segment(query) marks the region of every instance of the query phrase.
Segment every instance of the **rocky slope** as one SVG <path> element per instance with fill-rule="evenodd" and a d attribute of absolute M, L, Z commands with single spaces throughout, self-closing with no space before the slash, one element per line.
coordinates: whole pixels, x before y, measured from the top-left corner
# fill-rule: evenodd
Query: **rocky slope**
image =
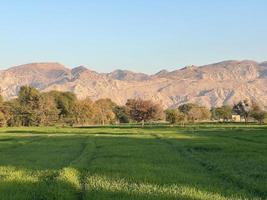
<path fill-rule="evenodd" d="M 198 103 L 209 107 L 214 106 L 219 106 L 225 104 L 232 104 L 242 99 L 246 98 L 258 101 L 262 105 L 267 107 L 267 62 L 259 63 L 252 61 L 226 61 L 218 63 L 198 67 L 194 66 L 187 67 L 170 72 L 163 70 L 153 75 L 148 75 L 141 73 L 136 73 L 125 70 L 117 70 L 113 72 L 104 74 L 98 73 L 81 66 L 73 69 L 69 69 L 58 63 L 34 63 L 14 67 L 0 71 L 0 85 L 4 98 L 8 99 L 16 97 L 21 85 L 31 85 L 42 91 L 58 90 L 63 91 L 71 91 L 77 94 L 78 98 L 84 98 L 89 97 L 94 100 L 101 98 L 110 98 L 118 104 L 123 104 L 129 98 L 138 98 L 150 99 L 160 102 L 166 107 L 176 106 L 183 103 L 192 102 Z"/>

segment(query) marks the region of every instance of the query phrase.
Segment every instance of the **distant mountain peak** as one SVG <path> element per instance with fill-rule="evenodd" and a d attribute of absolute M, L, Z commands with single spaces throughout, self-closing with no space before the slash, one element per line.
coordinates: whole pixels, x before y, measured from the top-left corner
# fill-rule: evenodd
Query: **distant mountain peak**
<path fill-rule="evenodd" d="M 168 75 L 169 71 L 165 69 L 159 71 L 153 75 L 151 76 L 156 77 L 162 77 Z"/>
<path fill-rule="evenodd" d="M 127 70 L 125 70 L 117 69 L 112 72 L 107 74 L 108 77 L 113 79 L 120 80 L 130 81 L 134 80 L 138 81 L 145 80 L 149 78 L 149 75 L 142 73 L 138 73 Z"/>
<path fill-rule="evenodd" d="M 83 66 L 80 66 L 73 68 L 71 71 L 72 74 L 74 75 L 79 74 L 83 72 L 89 70 L 85 67 Z"/>

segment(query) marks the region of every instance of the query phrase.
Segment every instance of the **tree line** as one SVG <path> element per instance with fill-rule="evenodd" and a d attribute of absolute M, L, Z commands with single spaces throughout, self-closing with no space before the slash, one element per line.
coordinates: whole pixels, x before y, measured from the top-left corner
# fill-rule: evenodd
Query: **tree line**
<path fill-rule="evenodd" d="M 120 123 L 138 122 L 143 124 L 150 120 L 158 120 L 163 119 L 163 111 L 160 105 L 148 100 L 134 99 L 129 99 L 124 106 L 119 106 L 107 98 L 94 101 L 88 98 L 81 100 L 77 99 L 74 93 L 68 92 L 53 91 L 41 93 L 36 88 L 29 86 L 22 86 L 18 94 L 17 98 L 8 101 L 4 101 L 0 94 L 0 126 L 39 126 L 66 125 L 89 125 L 100 124 L 102 125 Z"/>
<path fill-rule="evenodd" d="M 174 109 L 163 110 L 161 105 L 149 100 L 135 99 L 128 99 L 125 105 L 122 106 L 118 105 L 107 98 L 94 101 L 88 98 L 81 100 L 77 99 L 74 93 L 68 92 L 53 91 L 41 93 L 36 88 L 29 86 L 22 86 L 18 94 L 17 98 L 8 101 L 4 101 L 0 94 L 0 126 L 42 126 L 65 125 L 73 126 L 74 125 L 92 125 L 99 124 L 103 125 L 107 124 L 126 123 L 141 123 L 143 127 L 145 122 L 165 120 L 173 124 L 179 123 L 191 122 L 214 119 L 222 119 L 227 120 L 231 118 L 232 112 L 239 114 L 245 118 L 252 117 L 262 123 L 266 116 L 266 114 L 255 102 L 249 109 L 245 101 L 240 102 L 232 107 L 228 106 L 221 106 L 223 107 L 209 109 L 199 105 L 190 103 L 181 105 Z"/>
<path fill-rule="evenodd" d="M 258 123 L 262 124 L 267 122 L 267 114 L 257 103 L 253 101 L 249 103 L 249 100 L 242 100 L 232 106 L 226 105 L 219 107 L 214 107 L 210 109 L 200 105 L 192 103 L 184 104 L 174 109 L 168 109 L 165 111 L 166 115 L 166 120 L 173 124 L 178 123 L 184 123 L 188 121 L 195 122 L 193 121 L 214 120 L 218 121 L 221 120 L 225 122 L 227 121 L 231 121 L 233 115 L 237 115 L 246 122 L 247 122 L 251 119 L 258 122 Z"/>

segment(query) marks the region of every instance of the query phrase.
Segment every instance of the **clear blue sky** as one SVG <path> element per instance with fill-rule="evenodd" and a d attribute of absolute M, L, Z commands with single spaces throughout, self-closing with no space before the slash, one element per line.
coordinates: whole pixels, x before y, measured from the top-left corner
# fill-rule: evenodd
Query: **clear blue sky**
<path fill-rule="evenodd" d="M 228 59 L 253 59 L 259 61 L 267 60 L 267 0 L 131 0 L 37 0 L 9 0 L 1 2 L 0 11 L 0 69 L 24 63 L 40 61 L 56 61 L 70 67 L 84 65 L 94 70 L 102 72 L 108 72 L 114 69 L 119 68 L 152 73 L 164 68 L 171 70 L 191 64 L 200 65 Z"/>

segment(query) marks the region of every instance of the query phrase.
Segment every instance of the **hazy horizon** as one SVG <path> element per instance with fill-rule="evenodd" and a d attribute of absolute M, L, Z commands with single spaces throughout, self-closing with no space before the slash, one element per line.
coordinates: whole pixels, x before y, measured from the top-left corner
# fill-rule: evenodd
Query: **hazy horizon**
<path fill-rule="evenodd" d="M 267 49 L 266 35 L 267 31 L 267 24 L 265 13 L 267 2 L 262 0 L 232 1 L 212 1 L 202 0 L 197 2 L 193 1 L 174 1 L 153 0 L 129 2 L 118 1 L 87 1 L 83 0 L 72 2 L 60 1 L 26 1 L 10 1 L 2 3 L 0 8 L 1 22 L 0 40 L 1 44 L 0 69 L 6 69 L 17 65 L 35 62 L 58 62 L 70 68 L 82 65 L 99 72 L 110 72 L 116 69 L 121 69 L 152 74 L 164 69 L 171 71 L 189 65 L 199 66 L 226 60 L 254 60 L 260 62 L 267 60 L 265 53 Z"/>

